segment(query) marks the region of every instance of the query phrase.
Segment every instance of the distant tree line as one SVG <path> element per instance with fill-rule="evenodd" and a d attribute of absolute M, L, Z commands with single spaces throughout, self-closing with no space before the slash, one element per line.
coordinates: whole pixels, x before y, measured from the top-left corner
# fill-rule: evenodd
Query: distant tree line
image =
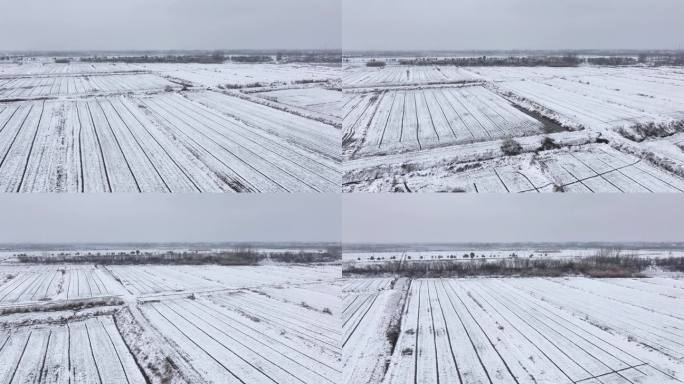
<path fill-rule="evenodd" d="M 591 56 L 583 58 L 579 57 L 575 54 L 567 54 L 560 56 L 528 56 L 490 57 L 486 56 L 472 57 L 422 58 L 399 59 L 398 63 L 402 65 L 425 66 L 439 65 L 450 66 L 502 66 L 525 67 L 545 66 L 558 67 L 574 67 L 584 63 L 593 65 L 616 66 L 630 66 L 640 64 L 654 66 L 684 66 L 684 52 L 666 53 L 657 54 L 641 53 L 636 56 L 627 55 L 621 56 Z M 370 60 L 366 65 L 375 66 Z"/>
<path fill-rule="evenodd" d="M 386 65 L 385 61 L 375 60 L 377 59 L 372 59 L 366 63 L 366 66 L 369 67 L 385 67 Z"/>
<path fill-rule="evenodd" d="M 675 257 L 656 259 L 643 258 L 633 254 L 623 254 L 618 250 L 601 250 L 592 256 L 573 258 L 526 258 L 520 257 L 505 259 L 487 259 L 475 257 L 468 261 L 450 260 L 424 261 L 392 261 L 380 263 L 362 264 L 354 264 L 344 267 L 344 275 L 375 275 L 396 274 L 407 277 L 459 277 L 482 276 L 532 276 L 551 277 L 581 275 L 593 277 L 611 278 L 624 277 L 641 277 L 643 271 L 650 266 L 657 266 L 667 270 L 684 271 L 684 257 Z"/>
<path fill-rule="evenodd" d="M 237 56 L 230 56 L 229 59 L 231 62 L 240 63 L 270 63 L 274 61 L 273 57 L 268 55 L 239 55 Z"/>
<path fill-rule="evenodd" d="M 639 63 L 639 61 L 633 57 L 611 56 L 606 57 L 590 57 L 586 59 L 586 62 L 593 65 L 618 66 L 624 66 L 635 65 Z"/>
<path fill-rule="evenodd" d="M 101 56 L 83 57 L 79 60 L 83 62 L 100 63 L 134 63 L 138 64 L 143 63 L 189 63 L 212 64 L 216 64 L 225 62 L 226 58 L 223 54 L 216 52 L 218 53 L 195 55 L 149 55 L 127 56 Z"/>
<path fill-rule="evenodd" d="M 398 63 L 402 65 L 425 66 L 432 66 L 436 65 L 447 66 L 502 66 L 525 67 L 543 66 L 562 67 L 572 67 L 580 65 L 582 61 L 577 55 L 571 54 L 560 56 L 525 56 L 491 57 L 484 56 L 476 57 L 462 57 L 440 58 L 422 58 L 400 59 Z"/>
<path fill-rule="evenodd" d="M 111 265 L 134 264 L 188 265 L 214 264 L 219 265 L 255 265 L 264 260 L 269 258 L 274 261 L 286 263 L 308 263 L 337 261 L 341 259 L 341 250 L 339 246 L 327 247 L 323 252 L 303 250 L 296 252 L 274 252 L 268 253 L 260 252 L 248 247 L 210 252 L 186 251 L 168 251 L 163 253 L 143 252 L 136 250 L 125 252 L 110 252 L 106 253 L 94 252 L 59 253 L 46 255 L 31 255 L 23 253 L 15 256 L 21 263 L 59 264 L 68 263 L 82 263 Z"/>
<path fill-rule="evenodd" d="M 296 54 L 290 54 L 286 55 L 280 54 L 277 57 L 277 61 L 281 63 L 311 63 L 334 64 L 340 64 L 342 61 L 342 57 L 341 53 L 317 52 L 318 53 Z"/>

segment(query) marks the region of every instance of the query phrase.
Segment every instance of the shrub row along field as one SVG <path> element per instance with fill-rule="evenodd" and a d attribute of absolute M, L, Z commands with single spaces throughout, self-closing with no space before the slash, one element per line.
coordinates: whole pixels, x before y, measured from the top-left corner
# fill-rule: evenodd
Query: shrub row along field
<path fill-rule="evenodd" d="M 299 65 L 227 65 L 173 64 L 181 73 L 165 74 L 167 67 L 161 64 L 148 66 L 104 64 L 45 64 L 0 65 L 0 190 L 6 192 L 252 192 L 339 191 L 341 180 L 340 122 L 330 111 L 341 98 L 341 92 L 332 90 L 337 79 L 335 67 Z M 240 80 L 260 81 L 259 72 L 273 81 L 256 84 L 253 89 L 266 93 L 282 91 L 286 100 L 272 103 L 265 97 L 254 96 L 235 88 L 193 81 L 192 73 L 204 71 L 218 74 L 233 70 L 230 74 L 240 85 Z M 327 102 L 316 106 L 309 101 L 318 95 L 326 95 Z M 280 76 L 282 81 L 272 80 Z"/>
<path fill-rule="evenodd" d="M 541 382 L 564 383 L 633 383 L 640 382 L 677 383 L 684 379 L 684 366 L 681 362 L 682 322 L 681 301 L 684 297 L 684 287 L 680 280 L 668 278 L 606 280 L 574 278 L 570 279 L 417 279 L 405 284 L 399 279 L 395 288 L 374 293 L 376 299 L 369 304 L 358 304 L 365 315 L 358 320 L 359 315 L 352 311 L 344 331 L 358 333 L 343 351 L 347 382 L 406 383 L 422 382 L 465 383 L 526 383 Z M 385 348 L 370 355 L 359 354 L 366 339 L 373 339 Z M 392 337 L 392 317 L 398 313 L 402 320 L 397 338 Z M 345 302 L 366 302 L 365 294 L 353 293 Z M 404 299 L 395 299 L 392 305 L 380 297 L 403 294 Z"/>
<path fill-rule="evenodd" d="M 259 266 L 243 267 L 199 266 L 79 266 L 11 265 L 0 265 L 0 294 L 8 297 L 0 306 L 0 382 L 97 383 L 198 383 L 202 382 L 271 383 L 337 383 L 342 371 L 338 364 L 341 358 L 338 297 L 340 290 L 335 280 L 339 275 L 339 266 Z"/>
<path fill-rule="evenodd" d="M 497 67 L 405 66 L 393 64 L 379 67 L 346 65 L 343 86 L 348 98 L 344 105 L 343 127 L 344 191 L 361 191 L 526 192 L 680 192 L 684 173 L 684 101 L 681 90 L 684 80 L 678 68 L 634 66 L 610 67 L 587 65 L 572 67 Z M 606 161 L 606 153 L 623 165 L 615 167 L 612 161 Z M 415 74 L 415 81 L 407 81 Z"/>

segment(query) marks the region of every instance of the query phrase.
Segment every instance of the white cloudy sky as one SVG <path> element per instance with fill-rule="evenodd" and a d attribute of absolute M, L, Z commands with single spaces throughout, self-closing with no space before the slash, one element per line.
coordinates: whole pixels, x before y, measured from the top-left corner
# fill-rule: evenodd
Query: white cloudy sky
<path fill-rule="evenodd" d="M 174 195 L 156 194 L 28 194 L 10 195 L 0 196 L 0 211 L 2 215 L 0 222 L 0 243 L 59 243 L 82 242 L 177 242 L 266 241 L 279 242 L 310 241 L 339 241 L 341 233 L 341 196 L 332 194 L 178 194 Z"/>
<path fill-rule="evenodd" d="M 641 48 L 674 49 L 684 45 L 684 1 L 677 0 L 425 0 L 343 0 L 343 46 L 345 50 L 385 49 L 389 50 L 416 49 L 421 50 L 524 49 L 580 49 Z"/>
<path fill-rule="evenodd" d="M 0 0 L 0 50 L 90 50 L 180 49 L 339 49 L 341 45 L 341 0 L 118 0 L 114 1 L 88 0 Z"/>
<path fill-rule="evenodd" d="M 344 242 L 402 243 L 407 242 L 522 242 L 613 241 L 617 242 L 660 241 L 684 241 L 684 233 L 681 216 L 684 211 L 684 197 L 670 194 L 651 195 L 639 194 L 624 195 L 608 194 L 587 195 L 583 194 L 517 195 L 489 194 L 387 194 L 383 195 L 361 194 L 348 194 L 343 197 L 342 229 Z"/>

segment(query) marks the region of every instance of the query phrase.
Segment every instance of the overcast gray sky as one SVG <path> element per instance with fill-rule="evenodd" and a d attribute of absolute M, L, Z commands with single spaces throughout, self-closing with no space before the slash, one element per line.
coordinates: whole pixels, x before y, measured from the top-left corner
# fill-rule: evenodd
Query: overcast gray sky
<path fill-rule="evenodd" d="M 681 218 L 684 213 L 684 198 L 678 195 L 666 194 L 647 195 L 643 194 L 618 195 L 614 194 L 587 195 L 583 194 L 544 195 L 460 194 L 386 194 L 380 195 L 358 194 L 348 194 L 343 197 L 343 242 L 403 243 L 410 242 L 504 242 L 625 241 L 684 241 L 684 225 Z"/>
<path fill-rule="evenodd" d="M 0 50 L 89 50 L 170 49 L 287 49 L 341 49 L 341 0 L 110 0 L 0 0 Z"/>
<path fill-rule="evenodd" d="M 94 195 L 51 194 L 0 195 L 0 243 L 134 242 L 197 242 L 240 241 L 340 241 L 341 229 L 341 196 L 332 194 L 210 194 L 202 195 L 182 194 L 172 195 L 150 194 L 134 195 L 130 194 Z"/>
<path fill-rule="evenodd" d="M 528 49 L 575 49 L 644 48 L 675 49 L 684 44 L 684 23 L 680 20 L 684 14 L 684 1 L 677 0 L 428 0 L 343 0 L 343 46 L 344 50 L 386 49 L 390 50 L 415 49 L 421 50 Z"/>

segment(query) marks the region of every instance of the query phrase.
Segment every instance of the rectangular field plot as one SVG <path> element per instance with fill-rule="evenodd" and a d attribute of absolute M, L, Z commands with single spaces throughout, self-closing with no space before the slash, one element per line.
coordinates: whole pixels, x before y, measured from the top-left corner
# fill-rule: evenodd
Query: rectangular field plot
<path fill-rule="evenodd" d="M 374 68 L 349 66 L 344 68 L 344 73 L 342 77 L 343 88 L 353 88 L 379 86 L 414 85 L 423 84 L 431 84 L 452 83 L 479 80 L 479 76 L 461 68 L 453 67 L 419 66 L 415 67 L 401 66 L 394 66 L 390 65 L 380 69 Z"/>
<path fill-rule="evenodd" d="M 122 96 L 72 101 L 42 101 L 0 104 L 0 191 L 11 192 L 205 192 L 335 191 L 339 189 L 339 144 L 332 146 L 340 131 L 320 123 L 235 98 L 242 109 L 236 109 L 233 115 L 230 103 L 222 104 L 220 111 L 176 94 L 163 94 L 149 97 Z M 229 100 L 233 97 L 219 95 L 220 100 Z M 209 94 L 201 97 L 214 100 Z"/>
<path fill-rule="evenodd" d="M 29 383 L 33 382 L 48 383 L 140 383 L 146 382 L 133 357 L 129 352 L 111 317 L 99 316 L 80 321 L 71 321 L 64 324 L 45 326 L 37 326 L 13 328 L 12 331 L 0 331 L 0 383 Z"/>
<path fill-rule="evenodd" d="M 153 71 L 162 75 L 183 80 L 197 85 L 210 87 L 227 86 L 241 86 L 258 84 L 265 86 L 272 84 L 295 84 L 304 81 L 338 81 L 340 74 L 340 67 L 332 65 L 331 66 L 307 64 L 239 64 L 225 63 L 223 64 L 189 64 L 185 65 L 171 64 L 146 64 L 139 67 Z"/>
<path fill-rule="evenodd" d="M 342 111 L 344 103 L 344 97 L 341 92 L 322 88 L 303 88 L 299 89 L 287 89 L 265 92 L 256 93 L 256 95 L 265 98 L 269 100 L 305 110 L 311 112 L 322 115 L 330 119 L 337 120 L 342 120 Z"/>
<path fill-rule="evenodd" d="M 381 358 L 390 354 L 390 346 L 384 331 L 389 325 L 400 298 L 400 292 L 390 289 L 393 279 L 352 279 L 347 281 L 343 288 L 342 305 L 342 320 L 343 338 L 342 342 L 344 375 L 342 383 L 371 383 L 378 382 L 382 379 L 385 361 Z"/>
<path fill-rule="evenodd" d="M 264 266 L 250 267 L 232 266 L 228 267 L 218 266 L 151 266 L 143 268 L 136 266 L 108 266 L 108 270 L 116 277 L 131 294 L 142 295 L 188 291 L 206 291 L 245 288 L 259 288 L 270 287 L 277 288 L 281 285 L 288 284 L 292 285 L 303 284 L 308 284 L 321 281 L 332 281 L 339 276 L 339 270 L 332 267 L 325 267 L 315 268 L 295 266 Z"/>
<path fill-rule="evenodd" d="M 340 334 L 336 318 L 332 315 L 302 306 L 273 299 L 257 293 L 242 291 L 191 300 L 185 299 L 148 303 L 141 307 L 145 316 L 167 341 L 177 348 L 204 380 L 219 383 L 337 383 L 341 372 L 339 365 L 340 354 L 339 340 Z"/>
<path fill-rule="evenodd" d="M 599 68 L 551 70 L 541 74 L 520 71 L 522 78 L 525 74 L 532 75 L 526 78 L 511 79 L 497 83 L 502 89 L 523 97 L 547 108 L 558 114 L 558 119 L 565 120 L 594 129 L 624 127 L 640 122 L 664 122 L 684 119 L 684 98 L 682 90 L 684 83 L 684 77 L 680 72 L 664 69 L 651 69 L 631 68 L 621 69 Z"/>
<path fill-rule="evenodd" d="M 62 96 L 81 96 L 99 94 L 158 91 L 168 87 L 180 90 L 181 86 L 154 74 L 138 73 L 130 74 L 101 74 L 79 75 L 56 75 L 28 76 L 6 79 L 0 78 L 0 100 L 33 99 Z"/>
<path fill-rule="evenodd" d="M 483 87 L 471 86 L 472 87 L 440 88 L 414 90 L 386 91 L 356 99 L 357 103 L 348 108 L 343 124 L 346 136 L 362 136 L 362 141 L 356 155 L 365 156 L 414 150 L 497 139 L 504 137 L 533 135 L 543 132 L 543 124 L 515 108 L 506 100 Z"/>
<path fill-rule="evenodd" d="M 665 297 L 654 291 L 671 285 L 672 281 L 604 280 L 579 278 L 559 279 L 420 279 L 412 280 L 402 315 L 401 331 L 382 383 L 442 382 L 449 383 L 674 383 L 684 380 L 681 348 L 675 347 L 684 341 L 681 331 L 684 321 L 680 311 L 681 297 Z M 363 366 L 368 362 L 360 361 L 358 365 Z"/>
<path fill-rule="evenodd" d="M 69 266 L 39 265 L 30 265 L 18 267 L 0 267 L 1 272 L 14 276 L 0 286 L 0 308 L 4 305 L 11 305 L 19 303 L 38 302 L 45 302 L 59 300 L 65 300 L 84 299 L 120 295 L 125 292 L 120 284 L 102 267 L 67 265 Z"/>

